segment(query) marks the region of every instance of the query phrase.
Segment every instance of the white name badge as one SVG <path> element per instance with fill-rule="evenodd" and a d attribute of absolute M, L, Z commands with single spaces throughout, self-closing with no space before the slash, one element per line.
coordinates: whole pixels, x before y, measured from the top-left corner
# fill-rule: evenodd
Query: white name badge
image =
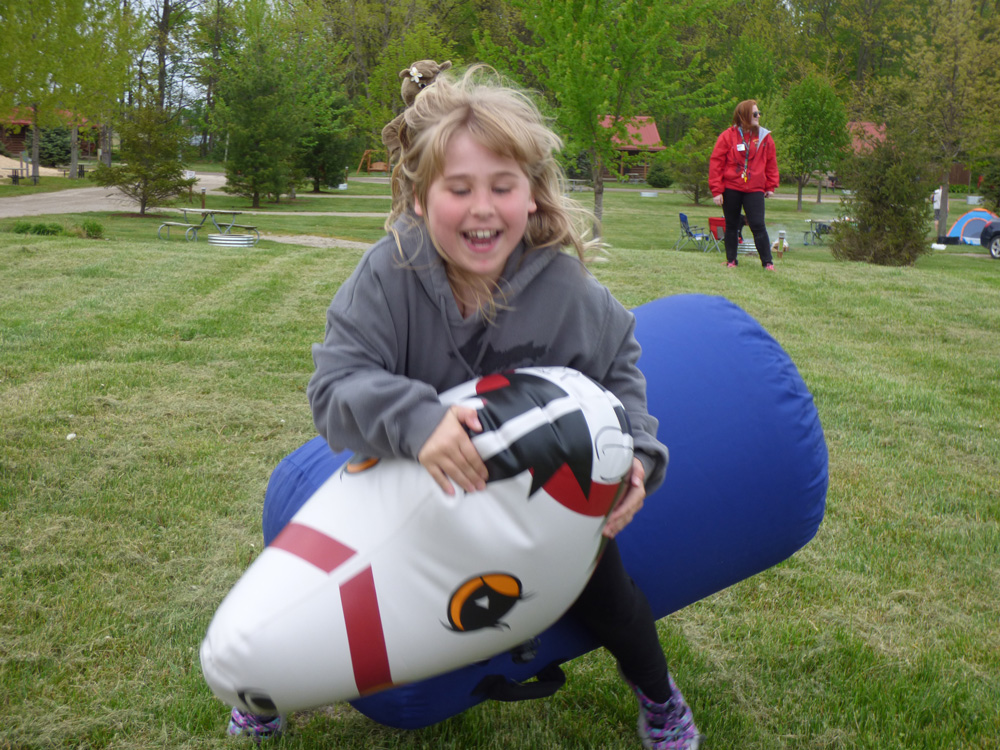
<path fill-rule="evenodd" d="M 745 144 L 740 143 L 736 147 L 737 151 L 744 151 L 746 148 Z"/>

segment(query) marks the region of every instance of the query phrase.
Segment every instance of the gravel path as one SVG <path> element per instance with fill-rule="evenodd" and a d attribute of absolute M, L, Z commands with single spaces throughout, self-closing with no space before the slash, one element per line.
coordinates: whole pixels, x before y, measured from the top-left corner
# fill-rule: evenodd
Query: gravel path
<path fill-rule="evenodd" d="M 48 214 L 82 213 L 96 211 L 107 211 L 136 210 L 134 202 L 126 199 L 116 190 L 100 187 L 85 187 L 47 193 L 40 193 L 14 197 L 0 198 L 0 218 L 7 218 Z M 225 184 L 225 176 L 220 174 L 204 174 L 199 176 L 197 191 L 203 186 L 208 190 L 216 190 Z"/>
<path fill-rule="evenodd" d="M 14 197 L 0 198 L 0 218 L 107 211 L 135 210 L 135 203 L 124 198 L 118 191 L 100 187 L 86 187 Z M 372 244 L 311 235 L 278 235 L 262 234 L 260 238 L 281 243 L 324 248 L 366 249 Z M 205 187 L 207 191 L 218 191 L 225 183 L 224 174 L 206 173 L 198 176 L 196 192 Z M 295 212 L 286 215 L 315 216 L 348 216 L 377 218 L 387 216 L 387 210 L 380 212 Z M 244 213 L 254 215 L 277 215 L 275 211 L 260 212 L 246 211 Z M 360 198 L 369 196 L 355 196 Z"/>

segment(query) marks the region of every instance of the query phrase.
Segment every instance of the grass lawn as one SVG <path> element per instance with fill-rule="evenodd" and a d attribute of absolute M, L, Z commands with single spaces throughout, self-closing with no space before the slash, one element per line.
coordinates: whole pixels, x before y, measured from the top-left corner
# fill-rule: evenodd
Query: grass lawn
<path fill-rule="evenodd" d="M 0 220 L 0 654 L 0 748 L 226 748 L 226 709 L 205 687 L 196 653 L 208 622 L 225 593 L 260 551 L 260 512 L 266 480 L 279 460 L 315 434 L 304 391 L 312 366 L 309 344 L 322 338 L 326 305 L 361 253 L 267 242 L 249 250 L 154 239 L 160 219 L 111 214 L 31 217 L 73 228 L 89 217 L 103 223 L 106 240 L 12 234 L 13 220 Z M 681 209 L 702 227 L 718 210 L 661 190 L 655 199 L 610 191 L 606 196 L 606 233 L 613 250 L 594 271 L 628 307 L 676 292 L 724 295 L 753 314 L 791 354 L 816 399 L 829 446 L 831 478 L 827 515 L 816 538 L 789 561 L 671 615 L 659 625 L 669 660 L 712 749 L 995 748 L 1000 727 L 1000 266 L 979 247 L 930 254 L 908 269 L 833 262 L 826 247 L 792 246 L 771 275 L 751 261 L 727 271 L 716 252 L 673 251 Z M 429 729 L 403 733 L 376 725 L 345 705 L 294 716 L 281 748 L 636 748 L 634 703 L 606 653 L 596 651 L 568 664 L 569 683 L 553 698 L 528 704 L 485 704 Z M 373 239 L 381 235 L 381 218 L 284 216 L 254 216 L 262 231 Z M 794 201 L 769 201 L 768 226 L 791 231 L 805 219 L 837 216 L 835 200 L 797 214 Z M 781 472 L 782 458 L 733 438 Z M 302 202 L 361 203 L 330 194 Z M 753 398 L 753 383 L 732 383 Z"/>

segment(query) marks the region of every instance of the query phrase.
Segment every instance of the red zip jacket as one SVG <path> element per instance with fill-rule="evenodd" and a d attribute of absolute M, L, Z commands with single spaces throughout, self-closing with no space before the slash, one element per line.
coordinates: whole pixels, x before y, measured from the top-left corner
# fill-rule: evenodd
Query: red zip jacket
<path fill-rule="evenodd" d="M 773 138 L 767 129 L 759 127 L 757 136 L 746 130 L 742 136 L 735 124 L 721 133 L 710 157 L 709 180 L 710 193 L 714 196 L 722 194 L 726 188 L 744 192 L 774 192 L 780 183 Z M 744 143 L 743 136 L 746 140 L 746 151 L 738 150 L 738 146 Z M 746 166 L 746 181 L 742 177 Z"/>

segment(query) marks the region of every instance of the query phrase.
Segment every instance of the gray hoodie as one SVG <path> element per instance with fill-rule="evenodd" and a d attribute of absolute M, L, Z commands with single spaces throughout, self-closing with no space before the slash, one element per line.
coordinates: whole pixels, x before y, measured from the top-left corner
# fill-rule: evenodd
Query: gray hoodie
<path fill-rule="evenodd" d="M 667 449 L 655 439 L 657 420 L 647 413 L 644 377 L 636 365 L 641 350 L 634 336 L 634 317 L 585 268 L 578 259 L 552 248 L 529 251 L 519 245 L 507 260 L 501 285 L 506 297 L 492 324 L 479 312 L 463 319 L 451 290 L 443 262 L 430 241 L 422 221 L 406 215 L 395 223 L 400 243 L 390 233 L 366 252 L 348 280 L 341 286 L 328 309 L 325 341 L 312 347 L 316 368 L 307 389 L 317 429 L 336 450 L 349 449 L 366 455 L 414 458 L 448 410 L 437 399 L 437 393 L 477 377 L 522 366 L 567 366 L 582 372 L 612 391 L 623 403 L 631 422 L 637 455 L 646 469 L 646 492 L 653 492 L 662 482 L 667 463 Z"/>

